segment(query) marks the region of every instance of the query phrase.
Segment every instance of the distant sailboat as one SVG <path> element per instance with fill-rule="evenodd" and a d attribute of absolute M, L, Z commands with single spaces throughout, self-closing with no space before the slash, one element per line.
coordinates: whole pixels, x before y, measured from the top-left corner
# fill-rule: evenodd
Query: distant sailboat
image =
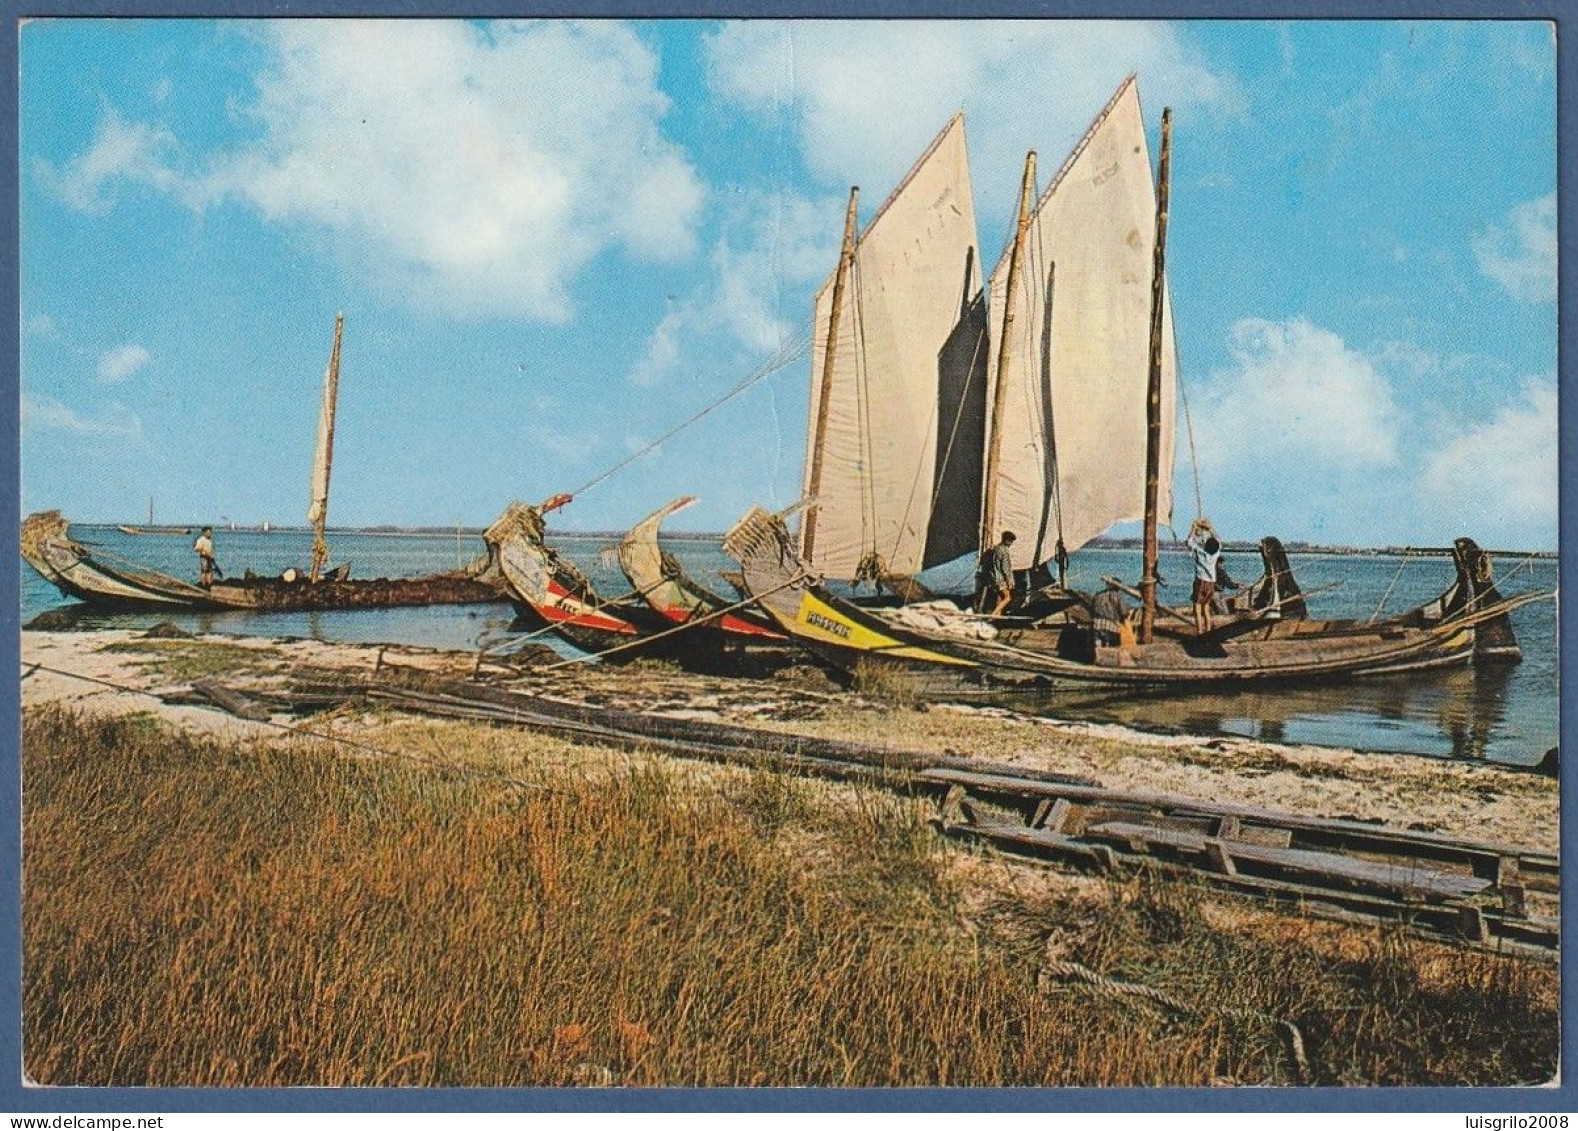
<path fill-rule="evenodd" d="M 343 316 L 337 316 L 314 463 L 309 514 L 315 535 L 310 581 L 293 569 L 280 577 L 222 577 L 207 588 L 121 560 L 106 551 L 96 550 L 71 538 L 68 523 L 57 510 L 29 515 L 21 531 L 21 553 L 28 564 L 65 594 L 99 606 L 124 607 L 291 610 L 491 603 L 507 600 L 495 563 L 490 558 L 463 570 L 414 578 L 348 580 L 348 566 L 324 572 L 328 554 L 325 531 Z M 130 527 L 120 528 L 129 533 L 146 533 Z M 228 516 L 221 520 L 236 528 Z"/>

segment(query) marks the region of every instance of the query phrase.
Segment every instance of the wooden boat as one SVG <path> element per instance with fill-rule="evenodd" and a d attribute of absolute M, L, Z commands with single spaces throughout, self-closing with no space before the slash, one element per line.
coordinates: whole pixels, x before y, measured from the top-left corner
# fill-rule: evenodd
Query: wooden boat
<path fill-rule="evenodd" d="M 127 525 L 117 525 L 116 529 L 124 534 L 136 536 L 157 535 L 172 535 L 181 536 L 193 534 L 192 528 L 178 527 L 139 527 Z"/>
<path fill-rule="evenodd" d="M 325 393 L 313 473 L 310 518 L 315 533 L 311 566 L 304 572 L 292 568 L 279 577 L 220 577 L 208 588 L 140 566 L 71 538 L 67 521 L 55 510 L 30 515 L 22 527 L 20 546 L 24 560 L 65 595 L 106 608 L 301 610 L 491 603 L 507 601 L 503 582 L 495 563 L 486 559 L 460 571 L 414 578 L 349 579 L 349 564 L 327 569 L 328 552 L 325 535 L 335 409 L 339 377 L 343 316 L 338 317 L 325 383 Z"/>
<path fill-rule="evenodd" d="M 580 569 L 546 544 L 544 515 L 570 502 L 570 495 L 558 495 L 537 506 L 514 502 L 484 534 L 492 558 L 496 560 L 517 613 L 528 624 L 552 627 L 558 635 L 577 648 L 590 653 L 611 652 L 609 659 L 628 660 L 643 655 L 677 656 L 681 646 L 677 634 L 646 640 L 674 627 L 672 622 L 644 603 L 630 598 L 603 599 Z"/>
<path fill-rule="evenodd" d="M 711 627 L 728 638 L 738 638 L 739 645 L 786 644 L 787 639 L 763 612 L 752 607 L 734 608 L 741 602 L 720 597 L 691 578 L 676 557 L 659 545 L 659 529 L 667 518 L 695 502 L 692 496 L 683 496 L 665 505 L 632 528 L 619 543 L 617 552 L 620 565 L 632 587 L 643 600 L 672 624 L 694 624 L 698 627 Z"/>
<path fill-rule="evenodd" d="M 508 600 L 496 568 L 491 562 L 479 563 L 468 570 L 411 578 L 348 579 L 342 569 L 313 582 L 300 574 L 293 580 L 277 577 L 220 578 L 207 588 L 129 562 L 72 538 L 66 521 L 57 510 L 30 515 L 23 523 L 19 545 L 25 561 L 63 594 L 102 608 L 121 610 L 235 610 L 280 611 L 498 603 Z"/>
<path fill-rule="evenodd" d="M 671 612 L 661 612 L 636 592 L 611 599 L 599 595 L 583 571 L 546 543 L 544 515 L 568 503 L 571 496 L 560 494 L 537 506 L 514 502 L 484 535 L 523 622 L 551 630 L 577 649 L 617 663 L 645 657 L 672 660 L 694 670 L 736 673 L 770 669 L 792 660 L 794 653 L 781 635 L 757 622 L 739 618 L 724 626 L 722 617 L 701 621 L 706 614 L 671 605 Z M 671 594 L 673 602 L 700 598 L 685 591 Z M 654 516 L 652 544 L 664 511 Z M 711 596 L 720 609 L 730 603 Z"/>
<path fill-rule="evenodd" d="M 1151 642 L 1113 645 L 1099 643 L 1088 621 L 1001 628 L 983 617 L 960 612 L 956 625 L 925 628 L 860 608 L 828 591 L 798 558 L 788 530 L 770 513 L 754 508 L 725 536 L 725 548 L 741 561 L 747 586 L 783 629 L 832 665 L 857 674 L 876 668 L 908 677 L 925 689 L 1027 683 L 1056 687 L 1116 686 L 1136 688 L 1227 687 L 1289 680 L 1316 680 L 1432 669 L 1505 654 L 1509 611 L 1545 594 L 1501 598 L 1485 569 L 1488 558 L 1470 539 L 1459 539 L 1454 559 L 1458 576 L 1439 598 L 1407 613 L 1377 621 L 1272 618 L 1249 608 L 1220 619 L 1214 631 L 1198 637 L 1175 609 L 1176 627 L 1161 622 Z"/>
<path fill-rule="evenodd" d="M 872 334 L 870 312 L 840 309 L 847 276 L 882 267 L 880 255 L 861 266 L 861 249 L 877 236 L 884 213 L 854 242 L 853 195 L 840 265 L 816 302 L 817 327 L 825 346 L 814 384 L 806 517 L 796 540 L 776 516 L 754 508 L 725 537 L 725 547 L 742 565 L 745 585 L 786 633 L 847 672 L 879 667 L 926 683 L 988 682 L 1173 688 L 1345 677 L 1422 669 L 1517 654 L 1508 612 L 1539 594 L 1503 599 L 1492 583 L 1490 559 L 1468 538 L 1453 546 L 1457 578 L 1438 600 L 1405 614 L 1371 622 L 1311 619 L 1276 540 L 1261 544 L 1266 572 L 1207 635 L 1157 601 L 1158 527 L 1170 513 L 1176 355 L 1164 270 L 1171 112 L 1164 113 L 1159 186 L 1153 181 L 1134 76 L 1123 82 L 1033 207 L 1035 154 L 1027 156 L 1015 235 L 986 286 L 992 317 L 980 319 L 993 386 L 976 399 L 968 379 L 954 396 L 946 382 L 916 384 L 907 397 L 896 382 L 871 388 L 889 366 L 890 333 Z M 876 566 L 898 572 L 931 562 L 926 548 L 934 534 L 967 531 L 984 550 L 1007 528 L 1022 534 L 1013 547 L 1015 570 L 1051 580 L 1048 567 L 1118 521 L 1144 519 L 1144 562 L 1137 639 L 1097 640 L 1088 598 L 1064 592 L 1050 614 L 994 622 L 943 605 L 884 613 L 859 608 L 828 590 L 825 579 L 873 574 L 873 530 L 895 549 Z M 951 458 L 978 469 L 979 501 L 960 490 L 946 515 L 937 506 L 947 489 L 931 480 L 932 510 L 873 474 L 871 451 L 922 478 Z M 858 294 L 880 289 L 886 301 L 910 310 L 906 269 L 866 279 Z M 967 298 L 945 340 L 958 341 L 977 302 Z M 946 450 L 913 420 L 947 420 Z M 946 359 L 931 328 L 925 344 Z M 829 486 L 823 467 L 839 467 Z"/>

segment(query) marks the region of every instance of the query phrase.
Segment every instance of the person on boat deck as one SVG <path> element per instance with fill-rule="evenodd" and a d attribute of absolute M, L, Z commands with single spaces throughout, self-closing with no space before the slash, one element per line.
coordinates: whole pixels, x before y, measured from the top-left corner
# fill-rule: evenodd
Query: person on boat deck
<path fill-rule="evenodd" d="M 216 563 L 212 538 L 212 527 L 204 526 L 193 548 L 199 559 L 200 575 L 200 584 L 205 590 L 211 587 Z"/>
<path fill-rule="evenodd" d="M 982 555 L 979 572 L 983 576 L 985 597 L 982 608 L 990 616 L 1001 616 L 1011 600 L 1014 587 L 1011 548 L 1017 537 L 1012 531 L 1003 531 L 1000 542 Z"/>
<path fill-rule="evenodd" d="M 1204 634 L 1212 630 L 1213 603 L 1222 545 L 1208 519 L 1200 517 L 1192 524 L 1185 544 L 1193 556 L 1194 573 L 1192 608 L 1197 634 Z"/>
<path fill-rule="evenodd" d="M 1120 645 L 1122 627 L 1129 617 L 1129 610 L 1125 603 L 1123 591 L 1111 581 L 1107 581 L 1104 589 L 1091 599 L 1092 627 L 1097 643 L 1109 646 Z"/>
<path fill-rule="evenodd" d="M 1211 604 L 1211 608 L 1213 612 L 1225 614 L 1229 611 L 1224 593 L 1241 591 L 1244 587 L 1232 579 L 1228 573 L 1223 563 L 1219 560 L 1216 569 L 1214 592 Z"/>

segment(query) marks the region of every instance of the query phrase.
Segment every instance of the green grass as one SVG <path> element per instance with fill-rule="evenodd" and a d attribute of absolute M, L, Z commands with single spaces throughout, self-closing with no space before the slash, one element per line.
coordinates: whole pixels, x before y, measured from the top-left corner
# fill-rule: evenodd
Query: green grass
<path fill-rule="evenodd" d="M 44 708 L 24 713 L 24 1063 L 39 1083 L 109 1085 L 528 1085 L 608 1081 L 624 1085 L 1129 1085 L 1290 1082 L 1287 1056 L 1270 1027 L 1204 1014 L 1177 1017 L 1075 988 L 1036 986 L 1049 933 L 1071 959 L 1195 1002 L 1264 1010 L 1300 1023 L 1319 1083 L 1509 1083 L 1548 1079 L 1555 1070 L 1558 1027 L 1555 970 L 1363 933 L 1336 951 L 1305 925 L 1278 932 L 1212 930 L 1189 887 L 1151 883 L 1111 884 L 1095 899 L 1070 896 L 1065 884 L 981 900 L 985 860 L 948 848 L 929 828 L 927 805 L 890 794 L 741 771 L 706 771 L 662 760 L 605 756 L 594 774 L 569 760 L 584 749 L 498 728 L 459 726 L 378 740 L 504 767 L 547 787 L 532 790 L 407 762 L 347 756 L 325 745 L 239 744 Z"/>
<path fill-rule="evenodd" d="M 263 671 L 272 668 L 280 657 L 278 650 L 271 647 L 252 647 L 219 642 L 158 639 L 137 639 L 110 643 L 101 651 L 141 656 L 140 665 L 144 671 L 182 681 Z"/>

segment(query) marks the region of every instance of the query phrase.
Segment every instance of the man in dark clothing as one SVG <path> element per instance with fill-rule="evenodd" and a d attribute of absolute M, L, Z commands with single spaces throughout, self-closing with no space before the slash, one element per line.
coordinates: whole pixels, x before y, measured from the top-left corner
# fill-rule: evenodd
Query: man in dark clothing
<path fill-rule="evenodd" d="M 1000 542 L 982 554 L 977 571 L 983 595 L 981 609 L 991 616 L 1000 616 L 1008 606 L 1013 594 L 1013 574 L 1011 547 L 1015 540 L 1013 531 L 1004 531 Z"/>
<path fill-rule="evenodd" d="M 1094 635 L 1098 644 L 1115 647 L 1121 643 L 1123 626 L 1129 619 L 1130 612 L 1124 601 L 1124 593 L 1109 581 L 1103 591 L 1095 595 L 1091 602 Z"/>

